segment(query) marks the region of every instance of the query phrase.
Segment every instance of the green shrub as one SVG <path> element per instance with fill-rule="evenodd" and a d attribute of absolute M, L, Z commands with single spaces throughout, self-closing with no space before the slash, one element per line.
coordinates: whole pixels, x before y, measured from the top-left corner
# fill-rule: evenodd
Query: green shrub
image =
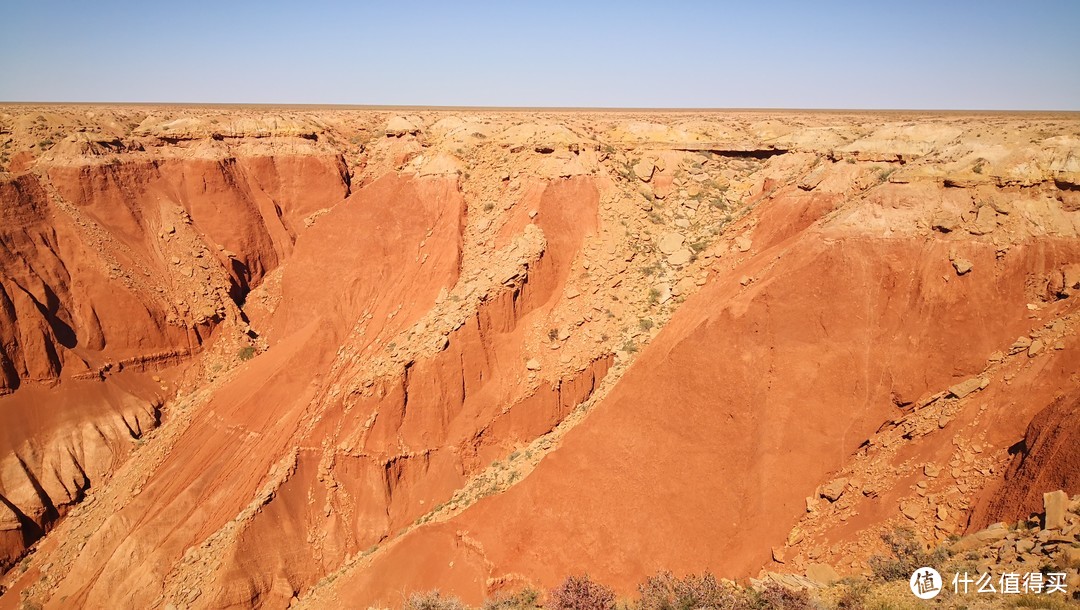
<path fill-rule="evenodd" d="M 237 354 L 238 358 L 242 361 L 247 361 L 251 359 L 255 356 L 256 351 L 253 346 L 247 346 L 240 348 Z"/>

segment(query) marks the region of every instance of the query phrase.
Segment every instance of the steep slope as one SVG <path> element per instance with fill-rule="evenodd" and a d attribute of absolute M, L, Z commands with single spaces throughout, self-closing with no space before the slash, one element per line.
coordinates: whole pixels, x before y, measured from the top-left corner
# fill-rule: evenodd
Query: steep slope
<path fill-rule="evenodd" d="M 47 607 L 399 607 L 407 592 L 437 588 L 472 603 L 526 586 L 545 588 L 583 571 L 625 593 L 661 569 L 743 578 L 767 571 L 806 573 L 822 562 L 848 574 L 863 570 L 881 531 L 906 523 L 931 544 L 994 516 L 1022 515 L 1044 485 L 1072 486 L 1068 402 L 1080 382 L 1076 324 L 1080 261 L 1080 131 L 1074 118 L 733 114 L 486 113 L 264 110 L 158 109 L 110 113 L 92 129 L 22 150 L 10 192 L 32 227 L 75 227 L 53 250 L 71 276 L 45 271 L 59 298 L 14 304 L 0 334 L 17 385 L 0 403 L 17 427 L 8 439 L 56 456 L 58 467 L 17 448 L 0 482 L 21 495 L 0 536 L 11 558 L 33 551 L 1 580 L 0 610 L 25 602 Z M 79 114 L 31 115 L 10 130 L 36 138 L 88 123 Z M 154 322 L 125 327 L 105 313 L 110 294 L 128 295 Z M 175 331 L 188 340 L 186 351 L 149 359 L 148 345 L 173 346 Z M 83 346 L 92 333 L 83 311 L 97 312 L 104 342 Z M 25 238 L 12 261 L 23 259 L 48 232 Z M 75 506 L 64 520 L 42 497 Z M 30 361 L 52 382 L 28 381 Z M 63 346 L 64 324 L 80 339 Z M 79 361 L 93 376 L 74 379 Z M 57 405 L 43 418 L 34 404 Z"/>
<path fill-rule="evenodd" d="M 1028 426 L 1023 440 L 1013 448 L 1015 454 L 999 486 L 984 496 L 983 503 L 976 508 L 972 516 L 973 529 L 977 529 L 998 522 L 1018 522 L 1043 511 L 1043 493 L 1055 490 L 1080 490 L 1080 428 L 1077 424 L 1080 408 L 1076 393 L 1061 396 L 1037 413 Z"/>
<path fill-rule="evenodd" d="M 1075 220 L 1057 227 L 1060 237 L 1013 235 L 1011 244 L 927 233 L 942 204 L 971 196 L 916 184 L 881 186 L 882 192 L 831 213 L 828 200 L 792 187 L 778 191 L 745 223 L 754 248 L 743 256 L 737 246 L 704 288 L 681 307 L 668 326 L 587 419 L 520 484 L 441 523 L 424 526 L 345 572 L 313 606 L 335 599 L 359 604 L 394 605 L 403 590 L 447 589 L 473 604 L 500 589 L 556 585 L 567 573 L 585 572 L 627 594 L 645 577 L 663 569 L 686 572 L 708 569 L 722 575 L 753 575 L 785 541 L 822 479 L 845 465 L 882 422 L 896 416 L 898 410 L 982 371 L 990 355 L 1041 325 L 1041 317 L 1028 317 L 1032 288 L 1079 259 Z M 1071 387 L 1077 380 L 1051 369 L 1037 379 L 1048 387 Z M 951 258 L 972 261 L 975 270 L 958 275 Z M 417 555 L 442 559 L 413 570 Z M 1071 346 L 1061 357 L 1080 365 Z M 1032 405 L 1020 405 L 1028 419 L 1036 412 Z"/>
<path fill-rule="evenodd" d="M 147 152 L 140 144 L 124 157 L 102 157 L 110 151 L 78 150 L 40 160 L 33 170 L 0 179 L 0 367 L 0 445 L 0 566 L 7 567 L 93 485 L 101 482 L 125 458 L 134 441 L 158 424 L 160 408 L 183 378 L 183 371 L 223 322 L 237 343 L 244 323 L 235 305 L 288 255 L 305 216 L 339 201 L 348 191 L 347 173 L 338 154 L 309 144 L 280 143 L 269 149 L 234 151 L 224 147 L 194 156 L 169 149 Z"/>

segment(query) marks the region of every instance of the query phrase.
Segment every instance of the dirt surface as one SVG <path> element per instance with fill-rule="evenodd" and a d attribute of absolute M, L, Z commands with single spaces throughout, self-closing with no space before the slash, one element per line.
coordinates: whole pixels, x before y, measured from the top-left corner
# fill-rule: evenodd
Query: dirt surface
<path fill-rule="evenodd" d="M 551 588 L 569 574 L 587 572 L 625 595 L 657 571 L 711 571 L 726 578 L 864 573 L 885 532 L 903 524 L 928 546 L 1042 510 L 1043 492 L 1077 494 L 1076 409 L 1080 378 L 1080 118 L 1073 114 L 590 111 L 171 106 L 6 105 L 0 113 L 0 607 L 89 608 L 400 607 L 407 592 L 440 589 L 471 603 L 524 587 Z"/>

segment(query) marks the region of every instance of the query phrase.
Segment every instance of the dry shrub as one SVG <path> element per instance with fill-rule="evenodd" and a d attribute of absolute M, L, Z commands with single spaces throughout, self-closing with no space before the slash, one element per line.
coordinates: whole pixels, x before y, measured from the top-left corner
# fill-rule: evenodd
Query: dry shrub
<path fill-rule="evenodd" d="M 945 550 L 940 548 L 928 553 L 917 539 L 913 530 L 901 527 L 889 532 L 883 533 L 881 538 L 889 548 L 891 557 L 885 557 L 876 555 L 870 558 L 869 564 L 875 576 L 884 581 L 907 580 L 916 569 L 926 566 L 935 567 L 940 565 L 947 557 Z"/>
<path fill-rule="evenodd" d="M 404 610 L 467 610 L 463 603 L 457 598 L 452 596 L 443 597 L 438 590 L 420 593 L 414 593 L 405 601 Z"/>
<path fill-rule="evenodd" d="M 650 578 L 639 586 L 639 599 L 636 605 L 637 610 L 687 610 L 733 608 L 739 607 L 741 595 L 736 591 L 719 583 L 713 575 L 707 572 L 701 575 L 689 575 L 681 580 L 668 571 L 664 571 Z"/>
<path fill-rule="evenodd" d="M 569 576 L 563 583 L 552 590 L 546 606 L 547 610 L 613 610 L 615 603 L 615 595 L 612 589 L 593 581 L 586 575 L 580 576 Z"/>
<path fill-rule="evenodd" d="M 539 593 L 535 590 L 530 588 L 526 588 L 514 594 L 500 593 L 491 598 L 487 599 L 482 606 L 482 610 L 533 610 L 539 607 Z"/>
<path fill-rule="evenodd" d="M 816 610 L 817 606 L 806 590 L 795 590 L 771 583 L 755 595 L 756 599 L 752 601 L 749 607 L 755 610 Z"/>

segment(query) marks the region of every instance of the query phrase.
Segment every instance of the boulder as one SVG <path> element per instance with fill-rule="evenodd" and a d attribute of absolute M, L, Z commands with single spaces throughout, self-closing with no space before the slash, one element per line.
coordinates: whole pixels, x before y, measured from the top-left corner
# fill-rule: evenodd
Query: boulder
<path fill-rule="evenodd" d="M 633 166 L 634 174 L 642 181 L 647 182 L 651 179 L 655 170 L 655 165 L 653 161 L 648 159 L 643 159 Z"/>
<path fill-rule="evenodd" d="M 997 227 L 997 213 L 990 205 L 985 205 L 980 207 L 977 213 L 974 225 L 968 231 L 974 235 L 984 235 L 993 232 Z"/>
<path fill-rule="evenodd" d="M 949 395 L 956 398 L 963 398 L 972 393 L 989 386 L 989 378 L 973 377 L 950 387 L 948 391 Z"/>
<path fill-rule="evenodd" d="M 1044 529 L 1049 530 L 1062 530 L 1066 525 L 1065 517 L 1069 504 L 1069 497 L 1062 489 L 1057 491 L 1049 492 L 1043 494 L 1044 519 Z"/>
<path fill-rule="evenodd" d="M 841 578 L 834 568 L 826 564 L 809 564 L 806 569 L 806 576 L 812 580 L 823 585 L 829 585 L 837 581 Z"/>
<path fill-rule="evenodd" d="M 848 480 L 841 478 L 832 481 L 823 487 L 821 492 L 821 496 L 827 499 L 831 502 L 834 502 L 842 496 L 847 486 Z"/>
<path fill-rule="evenodd" d="M 955 258 L 952 262 L 954 268 L 958 276 L 962 276 L 972 271 L 973 269 L 973 263 L 967 259 L 961 258 Z"/>
<path fill-rule="evenodd" d="M 984 545 L 1004 539 L 1008 533 L 1008 529 L 1005 524 L 1000 522 L 991 525 L 985 529 L 969 535 L 962 538 L 951 546 L 950 548 L 953 553 L 960 553 L 980 547 Z"/>
<path fill-rule="evenodd" d="M 385 129 L 387 136 L 400 137 L 409 134 L 415 134 L 419 132 L 419 128 L 409 120 L 403 117 L 398 116 L 390 119 L 387 124 Z"/>
<path fill-rule="evenodd" d="M 1035 339 L 1028 348 L 1027 353 L 1028 357 L 1034 357 L 1042 351 L 1044 347 L 1044 344 L 1041 340 Z"/>
<path fill-rule="evenodd" d="M 685 240 L 685 238 L 680 234 L 676 232 L 669 232 L 660 237 L 658 244 L 659 251 L 666 255 L 672 255 L 681 249 Z"/>
<path fill-rule="evenodd" d="M 683 266 L 689 263 L 693 257 L 693 253 L 687 248 L 682 248 L 668 256 L 668 263 L 674 266 Z"/>

